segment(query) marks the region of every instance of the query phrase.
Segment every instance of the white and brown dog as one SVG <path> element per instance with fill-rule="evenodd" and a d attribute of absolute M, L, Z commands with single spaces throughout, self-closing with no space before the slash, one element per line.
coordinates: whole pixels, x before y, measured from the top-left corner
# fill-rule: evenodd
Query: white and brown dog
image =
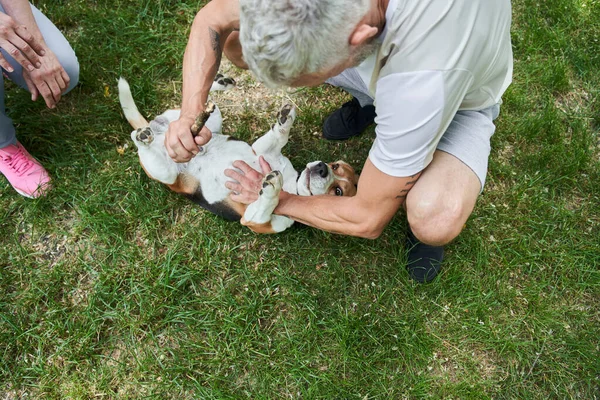
<path fill-rule="evenodd" d="M 186 163 L 175 163 L 168 154 L 164 145 L 164 135 L 170 123 L 179 118 L 180 110 L 168 110 L 149 122 L 142 116 L 136 106 L 128 83 L 121 77 L 118 85 L 120 102 L 127 120 L 135 130 L 131 133 L 132 140 L 136 144 L 141 165 L 148 176 L 166 185 L 172 190 L 185 196 L 209 211 L 230 220 L 236 220 L 258 233 L 280 233 L 294 223 L 289 218 L 272 214 L 278 203 L 280 190 L 305 196 L 327 194 L 342 196 L 355 196 L 358 177 L 350 165 L 342 161 L 326 164 L 320 161 L 310 162 L 299 176 L 287 157 L 281 154 L 282 147 L 287 143 L 289 132 L 296 115 L 295 109 L 288 104 L 279 111 L 273 127 L 251 146 L 247 143 L 222 134 L 222 116 L 217 106 L 206 122 L 206 127 L 212 131 L 212 139 L 200 149 L 200 153 Z M 232 201 L 229 196 L 230 191 L 224 184 L 228 179 L 224 174 L 225 169 L 230 168 L 235 160 L 242 160 L 255 169 L 260 170 L 258 159 L 261 154 L 274 170 L 265 176 L 259 198 L 249 206 Z M 233 85 L 233 81 L 219 75 L 211 90 L 226 90 Z"/>

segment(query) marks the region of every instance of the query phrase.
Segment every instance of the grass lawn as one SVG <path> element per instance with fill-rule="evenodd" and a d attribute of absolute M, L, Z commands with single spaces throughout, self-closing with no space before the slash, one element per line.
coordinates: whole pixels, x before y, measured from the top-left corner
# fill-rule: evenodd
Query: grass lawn
<path fill-rule="evenodd" d="M 487 186 L 461 236 L 447 247 L 443 273 L 430 285 L 416 285 L 405 274 L 405 217 L 399 214 L 377 241 L 338 236 L 298 225 L 278 236 L 260 236 L 199 209 L 145 176 L 140 167 L 117 99 L 116 80 L 120 75 L 128 78 L 141 111 L 150 117 L 179 104 L 182 56 L 191 22 L 202 2 L 187 0 L 35 0 L 35 4 L 51 17 L 72 43 L 82 65 L 80 84 L 53 111 L 29 100 L 29 94 L 8 83 L 6 105 L 17 126 L 18 138 L 50 170 L 55 188 L 47 198 L 31 201 L 18 196 L 2 177 L 0 189 L 0 398 L 231 399 L 245 398 L 360 399 L 442 398 L 465 399 L 594 399 L 600 397 L 600 90 L 600 0 L 513 0 L 513 41 L 515 56 L 514 84 L 507 91 L 495 134 Z M 294 101 L 300 112 L 286 151 L 297 168 L 311 160 L 343 158 L 360 166 L 369 152 L 374 130 L 343 143 L 328 143 L 318 137 L 323 118 L 349 97 L 337 89 L 324 86 L 295 92 L 269 92 L 246 73 L 225 64 L 223 69 L 239 82 L 238 89 L 213 96 L 225 115 L 225 131 L 250 141 L 265 132 L 283 101 Z"/>

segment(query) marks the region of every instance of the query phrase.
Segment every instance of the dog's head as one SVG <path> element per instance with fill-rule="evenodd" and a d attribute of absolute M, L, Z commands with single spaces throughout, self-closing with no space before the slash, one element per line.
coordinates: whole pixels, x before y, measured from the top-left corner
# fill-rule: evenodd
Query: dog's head
<path fill-rule="evenodd" d="M 341 160 L 327 164 L 321 161 L 316 161 L 309 163 L 299 176 L 297 183 L 297 191 L 299 195 L 308 196 L 326 194 L 351 197 L 355 195 L 357 191 L 358 175 L 348 163 Z"/>

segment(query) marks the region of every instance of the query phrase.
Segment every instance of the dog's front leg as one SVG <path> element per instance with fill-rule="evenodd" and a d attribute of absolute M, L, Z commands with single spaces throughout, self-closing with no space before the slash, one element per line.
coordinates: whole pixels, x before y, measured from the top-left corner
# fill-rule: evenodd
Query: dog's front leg
<path fill-rule="evenodd" d="M 247 207 L 242 219 L 241 223 L 257 233 L 278 233 L 283 231 L 292 225 L 294 221 L 286 217 L 273 215 L 273 211 L 279 203 L 279 196 L 283 183 L 283 177 L 279 171 L 273 171 L 265 176 L 260 194 L 258 199 Z"/>

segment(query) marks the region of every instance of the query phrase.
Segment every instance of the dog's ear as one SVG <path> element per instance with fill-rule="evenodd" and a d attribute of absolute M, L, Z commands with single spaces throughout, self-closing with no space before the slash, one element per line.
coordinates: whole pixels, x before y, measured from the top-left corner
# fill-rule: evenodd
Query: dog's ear
<path fill-rule="evenodd" d="M 151 121 L 150 123 L 150 127 L 155 134 L 162 134 L 166 132 L 168 128 L 169 124 L 169 119 L 163 116 L 158 116 L 158 117 Z"/>

